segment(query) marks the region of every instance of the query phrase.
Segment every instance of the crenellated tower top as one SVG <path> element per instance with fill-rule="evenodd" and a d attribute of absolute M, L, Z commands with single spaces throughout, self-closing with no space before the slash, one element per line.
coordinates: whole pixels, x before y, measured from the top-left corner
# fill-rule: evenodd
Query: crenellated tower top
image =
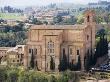
<path fill-rule="evenodd" d="M 94 17 L 95 19 L 95 12 L 92 10 L 86 10 L 84 14 L 85 14 L 84 18 L 85 16 L 84 21 L 84 23 L 88 25 L 89 24 L 93 24 L 95 21 Z"/>

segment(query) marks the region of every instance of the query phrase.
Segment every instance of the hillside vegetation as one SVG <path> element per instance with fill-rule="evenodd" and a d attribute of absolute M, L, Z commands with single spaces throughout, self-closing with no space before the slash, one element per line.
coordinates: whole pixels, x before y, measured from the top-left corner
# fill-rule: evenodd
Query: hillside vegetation
<path fill-rule="evenodd" d="M 4 26 L 0 26 L 0 47 L 13 47 L 17 45 L 24 44 L 25 44 L 25 42 L 27 37 L 26 33 L 27 35 L 26 30 L 26 28 L 25 30 L 23 26 L 25 25 L 21 23 L 17 24 L 19 25 L 11 26 L 6 26 L 8 25 Z"/>

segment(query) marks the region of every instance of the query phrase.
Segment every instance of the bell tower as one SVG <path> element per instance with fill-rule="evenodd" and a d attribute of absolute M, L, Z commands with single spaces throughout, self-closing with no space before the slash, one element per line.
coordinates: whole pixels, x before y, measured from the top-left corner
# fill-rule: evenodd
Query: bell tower
<path fill-rule="evenodd" d="M 94 11 L 89 9 L 89 11 L 88 9 L 85 13 L 84 24 L 88 26 L 86 27 L 90 30 L 91 36 L 91 48 L 92 52 L 90 53 L 94 53 L 95 41 L 96 29 L 95 16 L 95 12 Z"/>
<path fill-rule="evenodd" d="M 88 25 L 91 24 L 95 23 L 95 19 L 94 18 L 95 14 L 93 10 L 86 10 L 85 13 L 85 17 L 84 15 L 85 19 L 84 17 L 84 23 Z"/>

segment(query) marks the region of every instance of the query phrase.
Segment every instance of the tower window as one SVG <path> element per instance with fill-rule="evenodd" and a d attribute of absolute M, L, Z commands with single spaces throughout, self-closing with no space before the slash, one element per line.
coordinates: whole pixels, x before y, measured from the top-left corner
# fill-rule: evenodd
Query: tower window
<path fill-rule="evenodd" d="M 77 50 L 77 55 L 79 55 L 79 50 Z"/>
<path fill-rule="evenodd" d="M 87 17 L 87 22 L 90 22 L 90 16 Z"/>

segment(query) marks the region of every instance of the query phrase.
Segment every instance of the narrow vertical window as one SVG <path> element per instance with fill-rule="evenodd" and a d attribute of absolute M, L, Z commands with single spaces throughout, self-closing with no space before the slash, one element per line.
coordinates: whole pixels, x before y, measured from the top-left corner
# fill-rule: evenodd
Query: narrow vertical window
<path fill-rule="evenodd" d="M 79 55 L 79 50 L 77 50 L 77 55 Z"/>
<path fill-rule="evenodd" d="M 87 17 L 87 22 L 90 22 L 90 16 Z"/>

